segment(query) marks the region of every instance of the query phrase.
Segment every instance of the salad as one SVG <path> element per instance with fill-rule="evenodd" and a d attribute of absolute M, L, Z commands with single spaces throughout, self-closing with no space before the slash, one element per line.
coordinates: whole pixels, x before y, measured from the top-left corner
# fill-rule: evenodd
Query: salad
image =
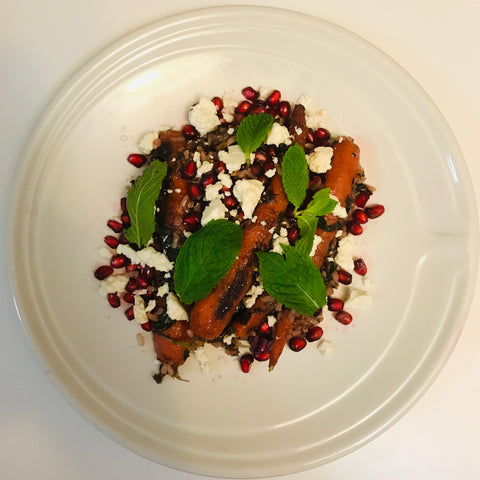
<path fill-rule="evenodd" d="M 355 238 L 363 232 L 366 223 L 384 214 L 384 205 L 370 203 L 374 188 L 366 183 L 358 145 L 348 136 L 332 136 L 323 111 L 315 108 L 310 97 L 302 95 L 295 104 L 283 99 L 280 91 L 245 87 L 238 98 L 231 94 L 212 98 L 203 97 L 188 110 L 188 123 L 180 129 L 170 128 L 144 135 L 137 153 L 130 154 L 126 160 L 140 171 L 120 201 L 119 216 L 108 221 L 109 234 L 104 237 L 106 263 L 95 268 L 94 275 L 100 282 L 100 294 L 106 296 L 111 307 L 122 309 L 128 320 L 136 320 L 144 331 L 151 333 L 159 366 L 154 378 L 158 383 L 166 376 L 180 377 L 177 369 L 193 356 L 202 363 L 204 346 L 212 345 L 237 358 L 242 372 L 248 373 L 255 362 L 267 362 L 270 370 L 275 367 L 285 347 L 298 352 L 314 341 L 326 348 L 322 321 L 327 311 L 342 325 L 349 325 L 353 318 L 347 307 L 349 302 L 369 301 L 366 262 L 353 255 Z"/>

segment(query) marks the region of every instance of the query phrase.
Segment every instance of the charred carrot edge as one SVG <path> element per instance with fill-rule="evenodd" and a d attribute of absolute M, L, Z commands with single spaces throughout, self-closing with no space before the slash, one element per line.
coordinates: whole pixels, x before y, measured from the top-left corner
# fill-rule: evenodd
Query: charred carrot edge
<path fill-rule="evenodd" d="M 167 329 L 161 332 L 162 335 L 174 341 L 180 342 L 184 342 L 191 341 L 192 337 L 188 333 L 189 328 L 187 320 L 181 320 L 177 321 Z"/>
<path fill-rule="evenodd" d="M 157 357 L 160 362 L 166 363 L 174 367 L 177 367 L 183 364 L 188 356 L 188 350 L 182 345 L 178 344 L 159 333 L 155 332 L 153 334 L 154 346 Z"/>
<path fill-rule="evenodd" d="M 238 256 L 232 267 L 226 275 L 206 298 L 195 303 L 190 315 L 190 327 L 195 334 L 204 339 L 210 340 L 219 336 L 230 321 L 237 307 L 250 287 L 253 276 L 253 271 L 258 262 L 254 252 L 268 246 L 273 234 L 268 230 L 277 224 L 279 215 L 285 210 L 288 204 L 280 176 L 273 177 L 265 195 L 271 201 L 260 204 L 256 209 L 254 214 L 257 218 L 256 222 L 248 224 L 245 228 L 241 248 Z"/>
<path fill-rule="evenodd" d="M 262 294 L 255 302 L 255 303 L 249 310 L 250 317 L 245 324 L 239 320 L 232 322 L 232 326 L 235 332 L 236 337 L 241 338 L 247 338 L 250 331 L 254 330 L 260 326 L 267 316 L 273 312 L 277 303 L 273 298 L 266 294 Z"/>
<path fill-rule="evenodd" d="M 284 309 L 280 315 L 275 326 L 275 330 L 273 343 L 272 347 L 270 351 L 269 366 L 270 372 L 274 368 L 277 363 L 280 356 L 287 342 L 288 338 L 293 326 L 295 315 L 290 309 Z"/>

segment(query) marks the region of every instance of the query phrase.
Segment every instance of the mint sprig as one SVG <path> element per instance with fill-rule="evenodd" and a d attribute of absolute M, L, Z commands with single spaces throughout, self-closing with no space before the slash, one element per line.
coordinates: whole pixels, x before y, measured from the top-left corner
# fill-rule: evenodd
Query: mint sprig
<path fill-rule="evenodd" d="M 155 204 L 157 200 L 165 177 L 167 173 L 167 164 L 156 159 L 146 168 L 142 174 L 128 191 L 126 203 L 131 225 L 125 232 L 125 236 L 130 243 L 136 244 L 139 248 L 143 248 L 150 240 L 155 230 Z"/>
<path fill-rule="evenodd" d="M 206 297 L 231 268 L 241 248 L 243 233 L 242 227 L 225 219 L 212 220 L 198 231 L 186 239 L 180 250 L 176 260 L 174 278 L 174 287 L 177 294 L 183 303 L 190 304 Z"/>
<path fill-rule="evenodd" d="M 244 153 L 246 158 L 247 166 L 249 166 L 250 160 L 250 154 L 259 148 L 266 139 L 274 121 L 273 116 L 265 113 L 247 115 L 241 122 L 237 130 L 236 137 L 236 141 Z"/>
<path fill-rule="evenodd" d="M 308 166 L 304 152 L 302 148 L 298 143 L 288 148 L 283 158 L 281 166 L 282 174 L 282 181 L 285 192 L 289 201 L 294 205 L 297 210 L 300 207 L 304 200 L 308 186 L 309 180 Z"/>
<path fill-rule="evenodd" d="M 310 257 L 305 255 L 296 248 L 288 245 L 283 245 L 285 256 L 272 252 L 256 252 L 259 259 L 259 268 L 264 288 L 269 294 L 286 307 L 305 315 L 313 315 L 326 304 L 325 286 L 320 272 Z"/>

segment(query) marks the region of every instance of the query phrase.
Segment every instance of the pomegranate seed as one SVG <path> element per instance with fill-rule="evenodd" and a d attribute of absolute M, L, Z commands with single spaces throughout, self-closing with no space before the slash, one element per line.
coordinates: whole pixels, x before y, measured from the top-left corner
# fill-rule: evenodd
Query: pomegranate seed
<path fill-rule="evenodd" d="M 115 233 L 119 233 L 123 230 L 123 226 L 121 222 L 116 220 L 115 220 L 112 219 L 107 222 L 108 227 L 112 229 Z"/>
<path fill-rule="evenodd" d="M 339 284 L 340 283 L 347 285 L 351 284 L 352 280 L 352 275 L 348 272 L 344 270 L 337 270 Z"/>
<path fill-rule="evenodd" d="M 114 268 L 120 268 L 125 267 L 127 263 L 129 263 L 127 258 L 125 255 L 121 254 L 117 254 L 113 255 L 110 261 L 110 265 Z"/>
<path fill-rule="evenodd" d="M 352 218 L 355 222 L 360 224 L 364 224 L 368 222 L 368 218 L 367 214 L 363 210 L 357 209 L 355 210 L 354 210 L 352 214 Z"/>
<path fill-rule="evenodd" d="M 368 191 L 364 190 L 357 194 L 355 198 L 355 205 L 360 208 L 364 208 L 369 199 L 371 195 Z"/>
<path fill-rule="evenodd" d="M 249 86 L 247 87 L 245 87 L 242 91 L 243 96 L 248 100 L 251 101 L 253 101 L 257 99 L 259 95 L 259 93 L 251 87 Z"/>
<path fill-rule="evenodd" d="M 114 249 L 118 247 L 119 243 L 119 241 L 116 237 L 109 235 L 104 238 L 104 243 L 105 241 L 106 245 Z"/>
<path fill-rule="evenodd" d="M 142 329 L 148 332 L 150 332 L 152 330 L 152 326 L 151 322 L 146 322 L 141 324 Z"/>
<path fill-rule="evenodd" d="M 271 157 L 276 157 L 277 155 L 277 149 L 275 145 L 270 145 L 268 148 L 268 155 Z"/>
<path fill-rule="evenodd" d="M 133 304 L 135 302 L 135 298 L 133 293 L 129 292 L 125 292 L 123 296 L 123 300 L 127 303 Z"/>
<path fill-rule="evenodd" d="M 357 236 L 362 234 L 363 232 L 363 227 L 358 223 L 354 222 L 350 222 L 347 228 L 350 233 Z"/>
<path fill-rule="evenodd" d="M 278 106 L 279 110 L 279 113 L 280 117 L 285 119 L 286 118 L 290 116 L 291 111 L 291 107 L 289 102 L 285 101 L 281 101 Z"/>
<path fill-rule="evenodd" d="M 182 132 L 186 139 L 194 139 L 198 137 L 198 132 L 193 125 L 192 125 L 186 124 L 188 125 L 184 125 L 182 129 Z"/>
<path fill-rule="evenodd" d="M 145 289 L 147 288 L 149 284 L 147 279 L 143 276 L 142 275 L 138 275 L 135 279 L 136 285 L 137 283 L 137 288 L 141 289 Z"/>
<path fill-rule="evenodd" d="M 329 311 L 333 311 L 337 312 L 342 311 L 344 307 L 344 303 L 341 299 L 333 298 L 329 297 L 327 301 L 327 307 Z"/>
<path fill-rule="evenodd" d="M 142 274 L 145 279 L 150 280 L 153 278 L 155 270 L 153 267 L 145 266 L 143 269 Z"/>
<path fill-rule="evenodd" d="M 252 106 L 252 107 L 249 112 L 249 113 L 254 114 L 266 113 L 267 109 L 265 106 L 261 105 L 255 105 L 257 106 Z"/>
<path fill-rule="evenodd" d="M 238 124 L 241 123 L 241 122 L 245 116 L 245 115 L 240 113 L 236 113 L 234 117 L 234 122 Z"/>
<path fill-rule="evenodd" d="M 263 163 L 267 160 L 267 156 L 265 152 L 261 151 L 257 151 L 256 153 L 255 151 L 255 160 L 261 163 Z"/>
<path fill-rule="evenodd" d="M 134 278 L 130 278 L 127 283 L 125 287 L 125 290 L 128 292 L 133 293 L 136 289 L 137 291 L 138 287 L 137 283 Z"/>
<path fill-rule="evenodd" d="M 295 336 L 290 338 L 288 343 L 291 350 L 295 351 L 296 352 L 300 351 L 306 347 L 307 343 L 307 342 L 305 338 L 301 336 Z"/>
<path fill-rule="evenodd" d="M 275 168 L 275 164 L 273 160 L 272 159 L 268 159 L 264 164 L 263 167 L 265 172 L 266 171 L 270 170 L 274 168 Z"/>
<path fill-rule="evenodd" d="M 235 197 L 231 196 L 227 197 L 225 197 L 223 201 L 224 205 L 230 210 L 235 208 L 238 206 L 238 202 Z"/>
<path fill-rule="evenodd" d="M 114 270 L 112 266 L 108 265 L 104 265 L 99 267 L 95 270 L 94 275 L 97 280 L 103 280 L 112 274 Z"/>
<path fill-rule="evenodd" d="M 252 364 L 254 360 L 253 355 L 249 354 L 244 354 L 240 359 L 240 365 L 242 372 L 247 373 L 250 371 L 251 365 Z"/>
<path fill-rule="evenodd" d="M 120 203 L 121 209 L 123 213 L 128 213 L 127 209 L 127 205 L 126 201 L 127 201 L 126 197 L 122 197 L 120 201 Z"/>
<path fill-rule="evenodd" d="M 134 319 L 134 313 L 133 306 L 131 306 L 125 310 L 125 315 L 129 321 Z"/>
<path fill-rule="evenodd" d="M 131 154 L 127 157 L 127 161 L 134 166 L 138 168 L 142 167 L 145 163 L 147 158 L 143 155 L 139 154 Z"/>
<path fill-rule="evenodd" d="M 298 227 L 297 226 L 293 226 L 288 229 L 287 236 L 288 239 L 290 244 L 292 245 L 298 240 L 300 233 L 300 231 Z"/>
<path fill-rule="evenodd" d="M 218 114 L 223 108 L 223 101 L 220 97 L 216 96 L 217 97 L 213 97 L 211 101 L 213 102 L 216 108 Z"/>
<path fill-rule="evenodd" d="M 135 264 L 129 263 L 126 268 L 128 272 L 132 272 L 137 270 L 141 270 L 141 265 Z"/>
<path fill-rule="evenodd" d="M 314 137 L 313 131 L 310 129 L 309 128 L 307 135 L 307 143 L 314 143 L 315 138 Z"/>
<path fill-rule="evenodd" d="M 128 228 L 130 225 L 130 218 L 128 214 L 123 214 L 121 218 L 123 227 L 126 228 Z"/>
<path fill-rule="evenodd" d="M 189 197 L 190 195 L 191 200 L 196 201 L 200 201 L 203 196 L 203 187 L 199 184 L 190 184 L 188 187 Z"/>
<path fill-rule="evenodd" d="M 326 145 L 331 136 L 330 133 L 327 129 L 322 128 L 318 128 L 313 134 L 314 138 L 314 142 L 315 146 L 322 146 Z"/>
<path fill-rule="evenodd" d="M 214 171 L 217 173 L 223 173 L 227 171 L 227 168 L 225 163 L 221 161 L 217 161 L 214 165 Z"/>
<path fill-rule="evenodd" d="M 255 353 L 263 353 L 267 352 L 271 349 L 272 343 L 270 339 L 265 336 L 258 336 L 257 339 L 257 344 L 255 348 Z"/>
<path fill-rule="evenodd" d="M 238 106 L 237 107 L 236 112 L 239 113 L 243 114 L 247 113 L 250 109 L 252 104 L 249 101 L 245 100 L 241 102 L 240 102 Z"/>
<path fill-rule="evenodd" d="M 107 295 L 107 299 L 109 303 L 112 308 L 118 308 L 120 305 L 120 299 L 117 293 L 108 293 Z"/>
<path fill-rule="evenodd" d="M 354 270 L 357 274 L 362 276 L 366 275 L 367 271 L 367 267 L 366 264 L 362 258 L 359 258 L 354 261 Z"/>
<path fill-rule="evenodd" d="M 250 167 L 251 173 L 256 176 L 258 177 L 264 173 L 264 171 L 263 167 L 260 163 L 255 161 Z"/>
<path fill-rule="evenodd" d="M 266 101 L 268 105 L 272 106 L 276 105 L 280 102 L 281 98 L 281 94 L 279 90 L 274 90 L 267 99 Z"/>
<path fill-rule="evenodd" d="M 280 116 L 279 115 L 279 109 L 278 105 L 274 105 L 276 106 L 269 106 L 266 108 L 266 112 L 274 117 Z"/>
<path fill-rule="evenodd" d="M 267 321 L 265 321 L 260 325 L 259 330 L 259 332 L 262 333 L 267 333 L 270 329 L 270 327 Z"/>
<path fill-rule="evenodd" d="M 183 174 L 184 178 L 188 179 L 192 179 L 196 177 L 197 173 L 197 167 L 196 163 L 192 160 L 186 163 L 183 169 Z"/>
<path fill-rule="evenodd" d="M 312 326 L 312 328 L 311 326 L 307 332 L 306 337 L 306 338 L 308 342 L 312 342 L 320 339 L 323 335 L 323 329 L 319 326 Z"/>
<path fill-rule="evenodd" d="M 190 213 L 185 216 L 183 220 L 183 224 L 186 230 L 192 232 L 198 231 L 201 227 L 201 224 L 199 215 L 195 213 Z"/>
<path fill-rule="evenodd" d="M 351 323 L 353 319 L 351 314 L 345 311 L 339 311 L 335 316 L 336 320 L 343 324 L 343 325 L 347 325 Z"/>
<path fill-rule="evenodd" d="M 379 204 L 377 205 L 370 206 L 366 208 L 365 207 L 365 212 L 369 219 L 374 219 L 380 216 L 384 213 L 385 209 L 383 205 Z"/>
<path fill-rule="evenodd" d="M 215 172 L 209 172 L 205 174 L 202 179 L 202 185 L 205 189 L 205 187 L 212 184 L 216 182 L 217 178 L 217 176 Z"/>
<path fill-rule="evenodd" d="M 264 352 L 262 353 L 255 353 L 255 359 L 258 361 L 265 361 L 269 359 L 270 357 L 270 353 L 268 352 Z"/>

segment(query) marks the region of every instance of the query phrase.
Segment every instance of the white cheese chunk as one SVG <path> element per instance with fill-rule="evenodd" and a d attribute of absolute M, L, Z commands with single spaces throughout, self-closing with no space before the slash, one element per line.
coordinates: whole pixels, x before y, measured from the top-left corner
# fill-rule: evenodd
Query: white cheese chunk
<path fill-rule="evenodd" d="M 282 244 L 287 245 L 289 245 L 289 241 L 288 238 L 279 236 L 274 239 L 271 251 L 277 253 L 284 255 L 283 254 L 283 250 L 281 246 Z"/>
<path fill-rule="evenodd" d="M 220 198 L 220 192 L 222 188 L 222 183 L 220 182 L 216 182 L 216 183 L 208 185 L 205 188 L 205 197 L 204 197 L 206 201 L 211 202 L 216 199 Z"/>
<path fill-rule="evenodd" d="M 208 161 L 203 161 L 203 163 L 202 161 L 198 167 L 198 162 L 197 165 L 197 176 L 200 177 L 204 174 L 212 170 L 214 164 Z"/>
<path fill-rule="evenodd" d="M 237 94 L 233 92 L 226 92 L 223 96 L 222 101 L 223 99 L 223 105 L 222 114 L 224 119 L 228 122 L 233 122 L 235 110 L 242 98 Z M 234 132 L 229 130 L 228 132 L 230 136 Z"/>
<path fill-rule="evenodd" d="M 315 235 L 310 255 L 312 257 L 315 255 L 318 245 L 323 241 L 320 235 Z"/>
<path fill-rule="evenodd" d="M 348 235 L 341 239 L 340 239 L 337 251 L 335 258 L 335 263 L 342 268 L 349 272 L 353 272 L 354 268 L 354 263 L 353 259 L 354 251 L 356 245 L 355 240 L 353 235 Z"/>
<path fill-rule="evenodd" d="M 166 282 L 164 285 L 160 286 L 157 290 L 157 296 L 162 297 L 168 294 L 169 292 L 169 286 Z"/>
<path fill-rule="evenodd" d="M 135 298 L 135 301 L 133 307 L 134 316 L 138 323 L 143 324 L 148 322 L 148 318 L 146 314 L 146 310 L 143 298 L 140 295 L 136 294 L 134 298 Z"/>
<path fill-rule="evenodd" d="M 156 251 L 152 246 L 148 246 L 138 251 L 136 251 L 128 245 L 120 244 L 117 248 L 117 252 L 123 254 L 135 264 L 139 264 L 143 266 L 147 265 L 159 271 L 165 272 L 170 271 L 173 267 L 173 265 L 163 253 Z"/>
<path fill-rule="evenodd" d="M 323 340 L 319 342 L 318 347 L 319 352 L 324 355 L 326 356 L 330 354 L 333 350 L 334 349 L 334 345 L 331 341 L 323 339 Z"/>
<path fill-rule="evenodd" d="M 368 277 L 364 276 L 355 275 L 352 282 L 347 289 L 347 295 L 345 301 L 345 305 L 358 307 L 356 306 L 371 305 L 373 301 L 371 294 L 372 284 Z"/>
<path fill-rule="evenodd" d="M 273 315 L 268 315 L 267 318 L 267 322 L 269 326 L 269 327 L 273 327 L 276 323 L 277 322 L 277 318 Z"/>
<path fill-rule="evenodd" d="M 231 188 L 233 184 L 231 176 L 228 174 L 222 172 L 218 174 L 218 179 L 220 183 L 221 181 L 222 186 L 223 186 L 227 188 Z"/>
<path fill-rule="evenodd" d="M 291 143 L 290 135 L 288 129 L 284 126 L 283 126 L 276 122 L 274 122 L 265 142 L 266 144 L 270 145 L 272 144 L 278 146 L 282 144 L 290 145 Z"/>
<path fill-rule="evenodd" d="M 149 154 L 153 149 L 153 142 L 158 138 L 158 134 L 155 132 L 152 132 L 145 134 L 140 141 L 138 147 L 140 153 L 145 154 Z"/>
<path fill-rule="evenodd" d="M 337 203 L 333 211 L 332 212 L 333 215 L 335 215 L 340 218 L 346 218 L 348 214 L 345 208 L 341 206 L 341 204 L 338 198 L 334 195 L 330 193 L 330 197 L 331 199 L 336 201 Z"/>
<path fill-rule="evenodd" d="M 312 153 L 306 155 L 308 166 L 311 171 L 315 173 L 324 173 L 328 171 L 331 167 L 331 162 L 333 155 L 333 148 L 329 147 L 316 147 Z"/>
<path fill-rule="evenodd" d="M 102 281 L 100 285 L 99 291 L 100 295 L 105 296 L 109 293 L 116 293 L 123 292 L 128 281 L 129 277 L 125 275 L 111 275 Z"/>
<path fill-rule="evenodd" d="M 166 302 L 167 304 L 167 315 L 173 320 L 177 320 L 179 321 L 184 320 L 188 320 L 188 315 L 186 311 L 180 302 L 177 296 L 171 291 L 167 296 Z"/>
<path fill-rule="evenodd" d="M 204 210 L 202 215 L 201 222 L 202 226 L 206 225 L 210 221 L 216 219 L 221 219 L 225 218 L 225 214 L 227 211 L 227 209 L 223 203 L 220 198 L 216 198 L 208 204 Z"/>
<path fill-rule="evenodd" d="M 264 189 L 264 185 L 261 181 L 254 179 L 243 179 L 236 182 L 233 188 L 233 192 L 235 196 L 240 203 L 246 219 L 251 218 L 256 207 L 259 202 Z"/>
<path fill-rule="evenodd" d="M 245 155 L 240 146 L 236 144 L 229 146 L 227 150 L 222 150 L 218 152 L 218 156 L 220 161 L 224 162 L 229 172 L 233 173 L 235 171 L 239 170 L 246 161 Z"/>
<path fill-rule="evenodd" d="M 316 131 L 319 128 L 324 128 L 331 131 L 331 127 L 329 127 L 329 121 L 327 113 L 323 110 L 319 109 L 312 98 L 306 94 L 302 94 L 297 101 L 297 103 L 301 104 L 305 107 L 306 121 L 308 127 Z"/>
<path fill-rule="evenodd" d="M 264 290 L 263 285 L 259 284 L 260 285 L 252 285 L 248 292 L 246 293 L 246 297 L 244 300 L 244 304 L 246 308 L 252 308 L 257 298 L 262 294 Z"/>
<path fill-rule="evenodd" d="M 220 120 L 217 115 L 216 105 L 206 97 L 202 97 L 199 102 L 190 109 L 189 114 L 189 121 L 201 135 L 204 135 L 215 129 L 220 124 Z"/>

